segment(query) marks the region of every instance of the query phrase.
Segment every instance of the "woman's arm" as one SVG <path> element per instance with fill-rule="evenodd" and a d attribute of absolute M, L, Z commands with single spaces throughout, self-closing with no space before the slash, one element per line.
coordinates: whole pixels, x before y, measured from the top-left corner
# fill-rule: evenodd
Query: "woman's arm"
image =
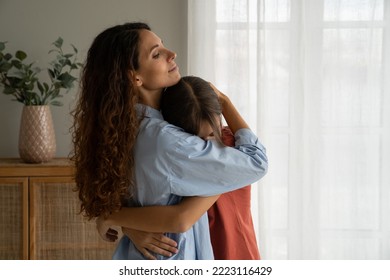
<path fill-rule="evenodd" d="M 108 227 L 117 226 L 148 232 L 185 232 L 211 207 L 214 202 L 218 199 L 219 195 L 208 197 L 192 197 L 184 198 L 182 202 L 176 205 L 160 206 L 133 207 L 129 208 L 125 207 L 109 216 L 104 222 Z M 210 84 L 218 96 L 221 103 L 223 115 L 228 125 L 233 133 L 242 128 L 249 128 L 248 124 L 246 123 L 228 97 L 217 89 L 214 85 Z"/>
<path fill-rule="evenodd" d="M 104 219 L 100 216 L 97 220 L 97 228 L 100 235 L 104 240 L 113 242 L 118 239 L 118 230 L 114 229 L 120 227 L 123 233 L 131 239 L 138 250 L 148 259 L 152 260 L 156 259 L 152 253 L 158 254 L 169 257 L 173 254 L 177 253 L 177 245 L 175 241 L 162 234 L 162 232 L 185 232 L 212 206 L 219 196 L 219 195 L 208 197 L 188 197 L 183 199 L 178 205 L 136 207 L 124 208 Z"/>
<path fill-rule="evenodd" d="M 229 127 L 233 134 L 238 130 L 244 128 L 249 128 L 249 126 L 243 118 L 235 107 L 234 105 L 228 97 L 217 89 L 214 85 L 210 83 L 210 87 L 211 86 L 218 97 L 222 108 L 222 113 Z"/>
<path fill-rule="evenodd" d="M 101 223 L 108 229 L 116 226 L 134 229 L 149 232 L 174 232 L 178 233 L 187 231 L 215 202 L 218 199 L 219 195 L 206 197 L 190 197 L 184 198 L 182 202 L 176 205 L 160 206 L 130 207 L 125 207 L 106 218 L 101 220 Z"/>

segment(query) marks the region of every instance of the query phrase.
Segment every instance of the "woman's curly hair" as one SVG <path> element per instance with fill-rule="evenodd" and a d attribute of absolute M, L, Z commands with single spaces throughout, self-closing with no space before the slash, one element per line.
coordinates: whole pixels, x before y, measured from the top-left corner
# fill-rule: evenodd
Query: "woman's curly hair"
<path fill-rule="evenodd" d="M 72 113 L 74 120 L 72 131 L 73 152 L 71 158 L 75 165 L 75 175 L 76 187 L 81 203 L 81 211 L 90 219 L 100 216 L 106 216 L 121 208 L 124 199 L 131 197 L 134 191 L 134 181 L 133 177 L 134 167 L 133 150 L 139 126 L 139 120 L 136 114 L 135 107 L 139 97 L 129 73 L 139 68 L 139 52 L 140 30 L 150 30 L 149 26 L 144 23 L 135 22 L 119 25 L 106 29 L 95 38 L 89 50 L 82 74 L 80 94 L 76 107 Z"/>

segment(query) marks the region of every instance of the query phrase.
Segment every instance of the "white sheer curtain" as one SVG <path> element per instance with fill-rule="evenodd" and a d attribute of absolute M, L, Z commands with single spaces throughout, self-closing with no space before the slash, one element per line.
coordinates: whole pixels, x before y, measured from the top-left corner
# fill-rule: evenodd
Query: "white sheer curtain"
<path fill-rule="evenodd" d="M 200 76 L 213 82 L 233 100 L 267 148 L 269 159 L 269 173 L 253 189 L 253 212 L 262 259 L 390 259 L 390 30 L 390 1 L 384 0 L 188 0 L 189 33 L 188 74 Z"/>

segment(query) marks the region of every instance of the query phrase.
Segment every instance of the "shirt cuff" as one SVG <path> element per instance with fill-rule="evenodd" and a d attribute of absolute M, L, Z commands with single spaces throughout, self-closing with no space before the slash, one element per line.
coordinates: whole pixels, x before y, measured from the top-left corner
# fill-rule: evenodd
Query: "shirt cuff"
<path fill-rule="evenodd" d="M 235 134 L 235 145 L 252 144 L 257 144 L 258 142 L 258 137 L 253 133 L 251 129 L 247 128 L 242 128 L 238 130 L 237 130 Z"/>

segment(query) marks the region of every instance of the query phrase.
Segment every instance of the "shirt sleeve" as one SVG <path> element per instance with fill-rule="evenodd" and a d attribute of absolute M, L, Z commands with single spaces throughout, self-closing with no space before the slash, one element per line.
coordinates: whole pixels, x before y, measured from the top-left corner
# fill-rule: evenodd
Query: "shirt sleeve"
<path fill-rule="evenodd" d="M 239 129 L 235 135 L 235 147 L 223 146 L 214 141 L 205 141 L 198 137 L 184 133 L 170 137 L 164 137 L 167 142 L 159 142 L 163 145 L 166 152 L 162 163 L 167 169 L 172 194 L 183 196 L 209 196 L 223 193 L 238 189 L 253 183 L 259 180 L 266 174 L 268 167 L 268 161 L 264 147 L 250 129 Z"/>

